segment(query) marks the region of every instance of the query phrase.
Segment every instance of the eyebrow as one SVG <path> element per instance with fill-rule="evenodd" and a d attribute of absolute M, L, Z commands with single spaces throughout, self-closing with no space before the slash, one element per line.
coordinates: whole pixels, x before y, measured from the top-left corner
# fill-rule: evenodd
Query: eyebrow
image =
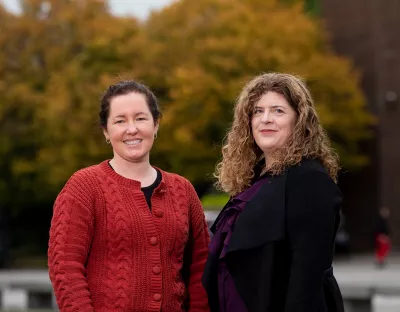
<path fill-rule="evenodd" d="M 125 115 L 122 114 L 112 117 L 113 119 L 120 118 L 124 118 L 127 116 Z M 149 114 L 144 112 L 143 112 L 139 112 L 135 114 L 135 116 L 142 115 L 140 114 L 147 115 Z"/>
<path fill-rule="evenodd" d="M 268 108 L 287 108 L 285 106 L 279 105 L 274 105 L 270 107 L 266 107 Z M 265 107 L 259 106 L 255 106 L 254 109 L 261 108 L 263 108 L 264 110 Z"/>

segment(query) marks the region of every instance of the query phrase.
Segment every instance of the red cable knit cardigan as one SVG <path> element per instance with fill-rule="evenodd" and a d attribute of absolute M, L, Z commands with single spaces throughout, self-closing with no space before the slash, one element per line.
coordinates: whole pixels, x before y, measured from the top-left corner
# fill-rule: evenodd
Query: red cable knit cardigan
<path fill-rule="evenodd" d="M 97 165 L 78 171 L 69 180 L 56 199 L 51 225 L 48 255 L 49 272 L 60 312 L 94 311 L 99 312 L 121 311 L 137 312 L 152 311 L 173 312 L 188 311 L 192 312 L 209 311 L 207 297 L 201 283 L 202 274 L 208 252 L 209 237 L 202 207 L 193 187 L 190 182 L 180 176 L 162 171 L 162 180 L 152 196 L 152 210 L 149 210 L 139 182 L 120 176 L 110 168 L 107 160 Z"/>

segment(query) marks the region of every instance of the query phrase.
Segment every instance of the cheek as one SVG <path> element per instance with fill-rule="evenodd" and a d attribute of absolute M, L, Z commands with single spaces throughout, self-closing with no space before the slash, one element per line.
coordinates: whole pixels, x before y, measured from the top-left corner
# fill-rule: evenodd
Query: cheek
<path fill-rule="evenodd" d="M 153 125 L 145 124 L 144 124 L 139 127 L 138 128 L 139 132 L 143 134 L 142 135 L 148 138 L 149 139 L 154 137 L 154 134 L 156 131 L 155 127 Z"/>
<path fill-rule="evenodd" d="M 257 133 L 256 128 L 257 130 L 257 123 L 255 119 L 252 119 L 251 122 L 251 132 L 254 138 Z"/>
<path fill-rule="evenodd" d="M 119 136 L 122 131 L 118 130 L 120 129 L 116 129 L 113 127 L 109 127 L 109 132 L 108 130 L 109 135 L 111 138 L 115 138 Z"/>
<path fill-rule="evenodd" d="M 291 115 L 291 128 L 292 130 L 295 126 L 297 122 L 298 118 L 296 113 L 293 113 L 292 117 Z"/>
<path fill-rule="evenodd" d="M 283 127 L 285 130 L 285 132 L 290 133 L 293 131 L 295 124 L 296 120 L 294 118 L 290 118 L 286 120 L 285 121 Z"/>

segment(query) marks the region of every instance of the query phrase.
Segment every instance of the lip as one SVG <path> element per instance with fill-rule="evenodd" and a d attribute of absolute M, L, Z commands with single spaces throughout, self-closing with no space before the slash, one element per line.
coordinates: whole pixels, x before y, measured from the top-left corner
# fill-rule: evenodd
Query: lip
<path fill-rule="evenodd" d="M 131 139 L 123 140 L 123 143 L 131 147 L 133 147 L 137 146 L 142 143 L 143 139 L 137 138 L 133 138 L 135 139 Z M 141 141 L 135 144 L 129 145 L 131 144 L 127 144 L 127 142 L 135 141 L 137 140 Z"/>
<path fill-rule="evenodd" d="M 277 130 L 265 129 L 259 131 L 264 134 L 269 134 L 277 132 Z"/>

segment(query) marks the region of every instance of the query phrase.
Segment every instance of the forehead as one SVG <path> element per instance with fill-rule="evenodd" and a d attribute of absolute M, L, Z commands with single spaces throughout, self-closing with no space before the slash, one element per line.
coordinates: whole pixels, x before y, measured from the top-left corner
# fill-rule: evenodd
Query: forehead
<path fill-rule="evenodd" d="M 282 94 L 272 91 L 268 91 L 261 96 L 259 100 L 254 103 L 254 106 L 263 107 L 279 106 L 283 106 L 287 107 L 290 106 L 290 105 L 286 99 Z"/>
<path fill-rule="evenodd" d="M 144 113 L 150 113 L 150 112 L 145 96 L 142 94 L 133 92 L 123 95 L 118 95 L 112 98 L 110 102 L 110 116 L 122 114 L 127 114 L 143 112 Z"/>

